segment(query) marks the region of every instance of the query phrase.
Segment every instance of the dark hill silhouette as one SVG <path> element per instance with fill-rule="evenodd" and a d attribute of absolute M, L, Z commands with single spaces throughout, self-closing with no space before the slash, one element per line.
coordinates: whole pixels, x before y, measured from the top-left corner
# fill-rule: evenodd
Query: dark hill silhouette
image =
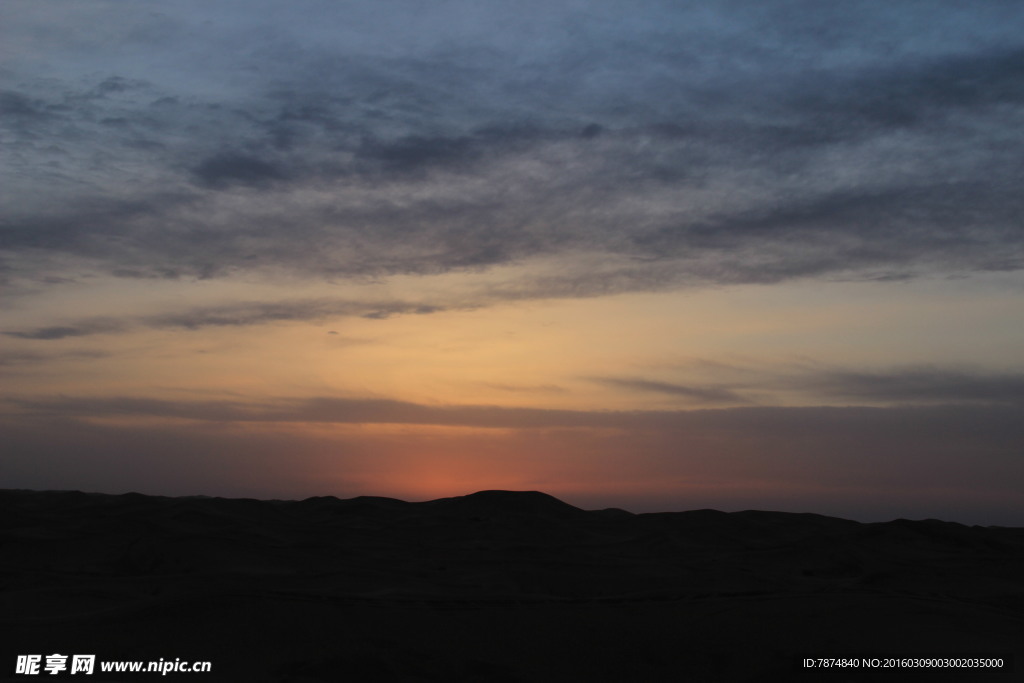
<path fill-rule="evenodd" d="M 438 509 L 448 509 L 463 514 L 486 516 L 533 515 L 558 517 L 562 518 L 578 515 L 583 511 L 547 494 L 536 491 L 521 491 L 487 490 L 463 496 L 436 500 L 428 503 Z"/>
<path fill-rule="evenodd" d="M 489 491 L 419 503 L 379 497 L 321 497 L 292 501 L 17 491 L 0 491 L 0 628 L 7 634 L 2 661 L 10 674 L 16 654 L 94 653 L 101 659 L 199 659 L 213 661 L 213 674 L 179 675 L 193 681 L 653 681 L 882 680 L 863 671 L 804 672 L 793 667 L 795 657 L 856 652 L 903 654 L 1021 653 L 1024 618 L 1024 529 L 968 526 L 934 520 L 866 524 L 818 515 L 755 511 L 728 513 L 713 510 L 636 514 L 620 510 L 584 511 L 541 492 Z M 930 670 L 925 681 L 1016 680 L 989 673 Z M 106 674 L 91 680 L 142 680 Z"/>

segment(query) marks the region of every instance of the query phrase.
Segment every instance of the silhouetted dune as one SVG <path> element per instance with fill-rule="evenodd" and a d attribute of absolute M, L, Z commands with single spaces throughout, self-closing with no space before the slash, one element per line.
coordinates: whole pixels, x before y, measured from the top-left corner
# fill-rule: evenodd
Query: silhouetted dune
<path fill-rule="evenodd" d="M 557 517 L 563 518 L 586 514 L 580 509 L 565 503 L 550 495 L 535 491 L 515 491 L 487 490 L 463 496 L 436 500 L 422 504 L 438 510 L 450 511 L 456 514 L 477 516 L 504 517 L 515 515 L 527 515 Z"/>
<path fill-rule="evenodd" d="M 968 526 L 934 520 L 866 524 L 818 515 L 754 511 L 726 513 L 713 510 L 636 514 L 620 510 L 584 511 L 541 492 L 489 491 L 419 503 L 376 497 L 290 501 L 18 491 L 0 494 L 0 625 L 6 633 L 3 665 L 11 675 L 16 654 L 92 653 L 102 660 L 210 660 L 213 672 L 179 676 L 198 681 L 622 681 L 915 680 L 906 670 L 890 676 L 864 670 L 802 671 L 793 666 L 797 658 L 836 655 L 1021 653 L 1024 622 L 1024 529 Z M 922 681 L 1013 680 L 1017 674 L 929 669 Z M 144 675 L 96 674 L 89 680 L 145 680 Z"/>

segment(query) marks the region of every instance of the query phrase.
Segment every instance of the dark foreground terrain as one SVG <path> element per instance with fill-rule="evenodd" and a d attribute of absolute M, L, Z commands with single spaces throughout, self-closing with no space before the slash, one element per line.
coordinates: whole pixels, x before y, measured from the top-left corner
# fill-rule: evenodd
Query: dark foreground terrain
<path fill-rule="evenodd" d="M 582 511 L 542 493 L 491 491 L 419 504 L 384 498 L 316 498 L 294 502 L 0 490 L 0 619 L 2 680 L 159 681 L 522 681 L 957 681 L 1024 680 L 1024 528 L 972 527 L 931 520 L 866 524 L 809 514 L 699 511 L 635 515 L 618 510 Z M 909 671 L 859 668 L 798 669 L 798 659 L 843 655 L 866 657 L 964 655 L 1013 656 L 1015 671 L 931 669 L 916 677 Z M 96 654 L 95 674 L 15 675 L 17 655 Z M 102 673 L 99 661 L 211 661 L 210 673 Z"/>

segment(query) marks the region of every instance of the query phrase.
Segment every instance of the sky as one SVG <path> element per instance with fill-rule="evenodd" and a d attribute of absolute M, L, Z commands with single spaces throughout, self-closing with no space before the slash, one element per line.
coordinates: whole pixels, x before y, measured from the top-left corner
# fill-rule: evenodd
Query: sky
<path fill-rule="evenodd" d="M 1024 526 L 1024 38 L 1024 5 L 1016 0 L 869 1 L 455 0 L 164 0 L 11 0 L 0 5 L 0 487 L 270 498 L 377 495 L 420 501 L 489 489 L 541 490 L 588 510 L 614 506 L 637 512 L 707 508 L 813 512 L 869 521 L 907 518 Z"/>

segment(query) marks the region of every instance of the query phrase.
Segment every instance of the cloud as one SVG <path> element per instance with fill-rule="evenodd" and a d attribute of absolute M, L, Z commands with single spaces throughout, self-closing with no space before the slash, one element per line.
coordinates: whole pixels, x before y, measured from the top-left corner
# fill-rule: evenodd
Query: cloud
<path fill-rule="evenodd" d="M 472 405 L 433 406 L 383 398 L 314 397 L 246 402 L 233 400 L 181 401 L 132 397 L 76 397 L 9 399 L 8 404 L 26 414 L 72 417 L 76 418 L 122 416 L 177 418 L 208 422 L 380 424 L 399 424 L 511 429 L 587 428 L 641 430 L 687 429 L 699 423 L 706 430 L 731 429 L 733 425 L 743 425 L 746 434 L 758 433 L 762 427 L 770 434 L 781 425 L 787 430 L 800 428 L 825 434 L 833 430 L 845 432 L 862 419 L 879 417 L 878 424 L 897 424 L 887 420 L 901 420 L 935 419 L 934 429 L 942 430 L 938 416 L 949 416 L 957 424 L 966 424 L 972 419 L 1001 419 L 1018 413 L 1021 406 L 1019 401 L 984 401 L 976 403 L 969 394 L 958 403 L 947 400 L 933 406 L 917 405 L 882 407 L 743 407 L 691 410 L 578 410 Z M 875 392 L 871 398 L 892 398 L 892 392 Z"/>
<path fill-rule="evenodd" d="M 716 364 L 704 364 L 698 370 L 728 377 L 728 382 L 683 383 L 637 377 L 599 377 L 590 380 L 612 387 L 631 391 L 666 395 L 698 403 L 728 406 L 771 402 L 773 395 L 796 391 L 802 401 L 809 405 L 920 406 L 954 405 L 959 406 L 1024 406 L 1024 375 L 1011 369 L 1000 372 L 937 367 L 902 367 L 856 370 L 815 366 L 798 366 L 780 369 L 749 367 L 738 368 Z M 666 369 L 666 374 L 679 372 L 675 369 Z"/>
<path fill-rule="evenodd" d="M 14 338 L 33 340 L 58 340 L 67 338 L 121 332 L 139 328 L 196 330 L 213 327 L 235 327 L 290 322 L 322 320 L 328 318 L 359 316 L 368 319 L 384 319 L 397 315 L 426 315 L 446 311 L 446 307 L 422 303 L 395 301 L 361 301 L 326 299 L 298 299 L 274 302 L 239 302 L 215 306 L 197 307 L 177 312 L 129 317 L 120 319 L 102 318 L 83 319 L 66 324 L 25 330 L 5 331 L 1 333 Z"/>
<path fill-rule="evenodd" d="M 495 390 L 512 393 L 549 394 L 560 394 L 569 391 L 564 387 L 552 384 L 534 385 L 517 385 L 501 383 L 483 382 L 482 385 Z"/>
<path fill-rule="evenodd" d="M 205 159 L 194 169 L 193 173 L 200 184 L 210 188 L 222 188 L 238 185 L 259 187 L 271 182 L 286 179 L 288 174 L 281 166 L 270 161 L 254 156 L 237 153 L 220 153 Z"/>
<path fill-rule="evenodd" d="M 411 173 L 439 167 L 454 167 L 470 164 L 478 158 L 480 145 L 470 137 L 450 137 L 444 136 L 426 137 L 413 135 L 387 142 L 370 139 L 366 140 L 355 151 L 355 160 L 379 165 L 383 171 L 389 175 Z"/>
<path fill-rule="evenodd" d="M 430 406 L 389 399 L 339 398 L 318 397 L 257 403 L 222 401 L 174 401 L 128 397 L 102 398 L 67 397 L 54 399 L 12 400 L 18 409 L 32 414 L 86 417 L 119 416 L 140 416 L 189 419 L 205 422 L 299 422 L 357 424 L 401 424 L 509 428 L 600 427 L 603 419 L 614 413 L 592 413 L 584 411 L 507 408 L 488 406 Z M 656 423 L 664 416 L 652 413 L 646 417 L 637 417 L 638 421 L 652 420 Z"/>
<path fill-rule="evenodd" d="M 426 315 L 447 310 L 442 307 L 419 303 L 395 301 L 359 301 L 320 299 L 302 299 L 276 302 L 243 302 L 217 306 L 195 308 L 181 312 L 142 317 L 138 321 L 147 327 L 195 329 L 207 327 L 244 326 L 281 322 L 319 320 L 329 317 L 357 316 L 370 319 L 384 319 L 394 315 Z"/>
<path fill-rule="evenodd" d="M 720 386 L 707 386 L 685 385 L 667 382 L 633 378 L 596 378 L 592 380 L 612 387 L 626 389 L 632 391 L 653 393 L 671 396 L 702 403 L 729 404 L 742 404 L 752 402 L 732 389 Z"/>
<path fill-rule="evenodd" d="M 7 331 L 3 333 L 8 336 L 21 339 L 34 340 L 55 340 L 99 334 L 118 332 L 128 329 L 128 325 L 120 321 L 105 318 L 84 319 L 69 325 L 62 325 L 42 327 L 29 330 L 13 331 Z"/>
<path fill-rule="evenodd" d="M 0 369 L 10 369 L 14 370 L 31 365 L 53 363 L 51 362 L 67 359 L 75 360 L 104 358 L 111 355 L 105 352 L 92 350 L 75 350 L 62 353 L 48 353 L 44 354 L 26 351 L 9 351 L 0 353 Z"/>
<path fill-rule="evenodd" d="M 795 278 L 912 277 L 922 273 L 1021 269 L 1024 245 L 1016 219 L 1024 208 L 1014 179 L 1022 150 L 1024 48 L 1007 27 L 1024 16 L 1004 5 L 966 14 L 956 3 L 939 3 L 927 14 L 860 3 L 833 9 L 796 2 L 765 9 L 739 3 L 703 10 L 646 3 L 624 15 L 611 5 L 541 7 L 528 26 L 497 7 L 460 14 L 454 3 L 422 10 L 415 36 L 396 16 L 322 6 L 321 24 L 269 2 L 267 17 L 224 7 L 208 25 L 170 7 L 161 18 L 134 12 L 104 25 L 100 5 L 66 20 L 10 9 L 10 20 L 25 27 L 22 50 L 53 61 L 48 77 L 29 59 L 12 62 L 10 83 L 1 100 L 14 144 L 5 184 L 14 198 L 0 233 L 0 277 L 26 277 L 19 264 L 32 253 L 38 281 L 77 258 L 80 267 L 133 277 L 222 277 L 239 273 L 328 279 L 447 273 L 552 259 L 565 262 L 557 278 L 512 284 L 519 296 L 574 296 L 727 283 L 773 283 Z M 150 66 L 128 64 L 117 52 L 145 37 L 157 57 Z M 585 263 L 598 256 L 615 265 L 611 285 L 588 275 Z M 92 65 L 84 77 L 68 66 L 78 60 Z"/>
<path fill-rule="evenodd" d="M 829 396 L 852 400 L 863 400 L 924 404 L 951 403 L 963 404 L 976 403 L 998 405 L 1024 405 L 1024 373 L 978 373 L 926 367 L 903 369 L 886 372 L 827 371 L 796 379 L 797 384 Z"/>
<path fill-rule="evenodd" d="M 21 93 L 12 91 L 2 91 L 0 95 L 0 113 L 7 121 L 16 121 L 18 125 L 30 125 L 35 120 L 46 119 L 49 115 L 40 103 Z"/>

